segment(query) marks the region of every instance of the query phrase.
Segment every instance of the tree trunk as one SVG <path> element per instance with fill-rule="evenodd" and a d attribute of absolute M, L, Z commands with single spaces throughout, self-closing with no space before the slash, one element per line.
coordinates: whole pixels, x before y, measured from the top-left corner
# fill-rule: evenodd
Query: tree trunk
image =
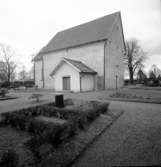
<path fill-rule="evenodd" d="M 10 73 L 8 73 L 7 76 L 7 81 L 9 87 L 10 84 Z"/>
<path fill-rule="evenodd" d="M 133 83 L 134 80 L 133 79 L 133 71 L 131 70 L 129 70 L 130 82 L 132 85 Z"/>

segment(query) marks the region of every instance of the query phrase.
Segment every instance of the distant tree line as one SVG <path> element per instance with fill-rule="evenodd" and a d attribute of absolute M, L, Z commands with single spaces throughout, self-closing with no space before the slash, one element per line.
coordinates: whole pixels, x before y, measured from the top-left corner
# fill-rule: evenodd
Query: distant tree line
<path fill-rule="evenodd" d="M 144 51 L 137 40 L 133 38 L 127 41 L 126 42 L 126 48 L 124 58 L 126 69 L 128 72 L 129 76 L 129 80 L 125 80 L 125 84 L 134 84 L 138 83 L 147 85 L 148 86 L 161 86 L 161 71 L 156 65 L 152 65 L 151 69 L 149 70 L 148 75 L 144 72 L 144 63 L 147 58 L 147 52 Z"/>
<path fill-rule="evenodd" d="M 4 44 L 0 44 L 0 89 L 1 87 L 6 88 L 8 88 L 22 86 L 28 87 L 32 85 L 33 85 L 33 66 L 29 72 L 27 72 L 24 65 L 22 65 L 21 71 L 20 69 L 18 73 L 16 70 L 17 69 L 17 65 L 15 62 L 15 58 L 17 53 L 16 52 L 13 48 L 8 45 Z"/>
<path fill-rule="evenodd" d="M 144 71 L 140 69 L 137 74 L 137 79 L 138 83 L 141 83 L 148 86 L 161 86 L 161 71 L 156 65 L 152 65 L 152 66 L 148 73 L 150 75 L 146 75 L 145 72 L 142 72 Z"/>
<path fill-rule="evenodd" d="M 30 88 L 30 87 L 34 87 L 35 83 L 34 84 L 34 80 L 28 80 L 24 81 L 18 81 L 6 82 L 8 81 L 2 82 L 0 84 L 0 88 L 5 88 L 10 89 L 14 88 L 13 89 L 21 87 Z"/>
<path fill-rule="evenodd" d="M 161 71 L 156 65 L 152 65 L 150 70 L 149 70 L 148 74 L 145 73 L 143 69 L 140 68 L 137 72 L 136 74 L 136 78 L 133 80 L 133 84 L 144 84 L 146 86 L 161 86 Z M 125 80 L 125 85 L 132 83 L 130 81 L 130 80 Z"/>

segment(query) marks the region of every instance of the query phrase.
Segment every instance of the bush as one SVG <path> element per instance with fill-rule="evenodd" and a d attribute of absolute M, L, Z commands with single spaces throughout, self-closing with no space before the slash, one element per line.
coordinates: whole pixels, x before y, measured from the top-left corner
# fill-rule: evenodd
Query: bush
<path fill-rule="evenodd" d="M 23 83 L 26 88 L 33 87 L 34 87 L 35 83 L 34 84 L 34 80 L 26 80 L 28 81 L 24 81 Z"/>
<path fill-rule="evenodd" d="M 29 119 L 29 117 L 27 117 L 23 114 L 21 114 L 18 112 L 12 112 L 14 113 L 10 112 L 5 112 L 7 113 L 3 113 L 1 114 L 2 118 L 2 122 L 5 124 L 13 126 L 11 127 L 16 127 L 18 129 L 24 130 L 26 129 L 26 125 Z"/>
<path fill-rule="evenodd" d="M 46 136 L 33 136 L 31 139 L 24 143 L 24 144 L 28 150 L 29 149 L 32 152 L 34 159 L 33 159 L 35 164 L 34 164 L 36 167 L 36 163 L 37 164 L 49 154 L 53 151 L 53 147 L 52 145 L 45 142 L 44 143 L 45 138 L 44 137 Z"/>
<path fill-rule="evenodd" d="M 45 125 L 39 122 L 34 119 L 30 119 L 27 123 L 26 128 L 26 130 L 32 134 L 39 135 L 40 135 L 45 132 L 43 131 L 47 128 L 44 126 Z"/>
<path fill-rule="evenodd" d="M 106 113 L 108 111 L 109 103 L 102 103 L 98 104 L 98 105 L 94 107 L 97 113 L 98 111 L 99 115 L 101 113 Z"/>
<path fill-rule="evenodd" d="M 35 117 L 35 118 L 30 120 L 28 123 L 27 127 L 27 131 L 37 136 L 40 136 L 43 143 L 49 143 L 55 146 L 59 145 L 61 142 L 68 138 L 70 133 L 69 132 L 70 130 L 68 122 L 61 123 L 55 122 L 51 122 L 52 118 L 44 117 L 45 116 L 41 116 L 39 117 Z"/>
<path fill-rule="evenodd" d="M 49 154 L 53 152 L 54 149 L 52 145 L 50 144 L 42 144 L 39 148 L 39 154 L 41 158 L 41 160 L 43 159 L 47 159 L 46 158 Z"/>
<path fill-rule="evenodd" d="M 93 110 L 89 110 L 87 113 L 87 120 L 90 122 L 94 121 L 99 115 L 99 114 L 95 108 L 94 112 Z"/>
<path fill-rule="evenodd" d="M 9 87 L 11 83 L 7 81 L 5 81 L 1 83 L 0 87 L 3 88 L 9 88 Z"/>
<path fill-rule="evenodd" d="M 39 135 L 44 131 L 48 130 L 49 125 L 44 124 L 39 121 L 32 118 L 33 116 L 35 117 L 41 115 L 48 117 L 54 117 L 67 120 L 69 122 L 70 122 L 71 133 L 76 133 L 73 131 L 77 131 L 79 129 L 85 129 L 88 124 L 88 122 L 92 121 L 98 117 L 101 113 L 105 113 L 108 109 L 109 103 L 102 103 L 93 101 L 89 102 L 75 100 L 72 104 L 77 103 L 78 106 L 86 106 L 84 107 L 88 109 L 84 109 L 80 107 L 76 107 L 72 109 L 63 108 L 59 108 L 55 107 L 53 103 L 46 105 L 37 106 L 35 107 L 31 107 L 26 109 L 22 109 L 18 111 L 12 112 L 3 113 L 2 116 L 3 120 L 5 124 L 10 124 L 10 125 L 19 129 L 26 130 L 33 134 Z M 72 103 L 69 101 L 68 101 L 68 102 Z"/>
<path fill-rule="evenodd" d="M 75 135 L 76 133 L 77 135 L 78 129 L 78 121 L 74 119 L 71 121 L 69 121 L 69 126 L 70 130 L 69 133 L 69 137 L 71 137 Z"/>
<path fill-rule="evenodd" d="M 25 143 L 25 145 L 33 154 L 35 159 L 35 163 L 37 163 L 39 159 L 43 158 L 42 155 L 42 148 L 41 150 L 42 145 L 46 144 L 50 144 L 55 147 L 58 147 L 63 141 L 69 137 L 69 133 L 66 133 L 68 128 L 64 126 L 64 127 L 57 126 L 57 128 L 55 125 L 55 127 L 47 129 L 40 135 L 41 134 L 33 136 L 32 138 Z"/>
<path fill-rule="evenodd" d="M 4 113 L 2 115 L 2 119 L 4 123 L 12 126 L 22 130 L 25 130 L 34 135 L 41 137 L 42 143 L 49 143 L 57 147 L 60 143 L 71 137 L 76 134 L 79 130 L 85 130 L 89 123 L 95 120 L 101 113 L 105 113 L 107 111 L 109 104 L 107 103 L 102 103 L 93 101 L 91 102 L 80 101 L 82 102 L 73 101 L 73 106 L 77 103 L 76 107 L 72 109 L 63 108 L 59 108 L 55 107 L 53 103 L 48 104 L 19 110 L 14 112 L 10 112 Z M 51 120 L 51 117 L 54 117 L 66 120 L 68 122 L 61 124 L 56 121 Z M 78 106 L 85 106 L 85 109 L 84 109 Z M 39 139 L 34 139 L 37 140 Z"/>
<path fill-rule="evenodd" d="M 32 137 L 32 138 L 23 144 L 31 151 L 34 156 L 34 162 L 37 163 L 37 162 L 41 157 L 39 152 L 39 148 L 43 143 L 42 136 L 40 139 L 40 136 L 36 136 Z"/>
<path fill-rule="evenodd" d="M 86 114 L 82 115 L 78 120 L 78 128 L 82 130 L 85 130 L 88 124 L 88 120 Z"/>
<path fill-rule="evenodd" d="M 57 127 L 56 129 L 56 127 L 53 129 L 51 129 L 45 132 L 46 133 L 42 136 L 45 138 L 46 138 L 46 143 L 52 144 L 54 147 L 58 147 L 61 143 L 69 137 L 69 132 L 67 131 L 68 127 Z"/>
<path fill-rule="evenodd" d="M 0 91 L 0 96 L 5 97 L 8 92 L 8 89 L 4 88 L 1 88 Z"/>
<path fill-rule="evenodd" d="M 27 88 L 32 87 L 34 87 L 34 81 L 32 80 L 29 80 L 25 81 L 21 81 L 7 82 L 3 82 L 1 85 L 2 87 L 7 88 L 17 88 L 23 86 Z"/>
<path fill-rule="evenodd" d="M 3 167 L 17 167 L 18 165 L 18 163 L 19 159 L 17 154 L 14 150 L 10 149 L 11 150 L 7 150 L 7 151 L 3 153 L 0 163 L 0 166 Z"/>

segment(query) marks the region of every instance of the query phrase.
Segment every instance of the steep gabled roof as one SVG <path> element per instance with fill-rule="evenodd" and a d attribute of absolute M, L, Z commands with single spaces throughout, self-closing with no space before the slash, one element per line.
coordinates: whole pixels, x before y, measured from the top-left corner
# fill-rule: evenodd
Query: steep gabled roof
<path fill-rule="evenodd" d="M 97 72 L 92 69 L 84 64 L 80 61 L 70 59 L 66 58 L 63 58 L 70 63 L 78 69 L 80 69 L 78 70 L 82 73 L 91 73 L 96 74 Z"/>
<path fill-rule="evenodd" d="M 59 50 L 76 46 L 78 46 L 89 43 L 94 42 L 100 41 L 108 39 L 109 36 L 115 22 L 118 18 L 120 14 L 120 12 L 116 12 L 116 13 L 111 14 L 83 24 L 77 26 L 69 29 L 58 32 L 50 41 L 46 46 L 41 49 L 39 53 L 35 58 L 35 60 L 42 54 L 51 52 Z"/>
<path fill-rule="evenodd" d="M 98 73 L 92 69 L 84 64 L 80 61 L 70 59 L 66 58 L 63 58 L 61 62 L 60 60 L 60 62 L 55 68 L 50 75 L 53 76 L 56 72 L 62 65 L 64 62 L 65 62 L 70 65 L 76 70 L 81 73 L 93 74 L 94 75 Z"/>

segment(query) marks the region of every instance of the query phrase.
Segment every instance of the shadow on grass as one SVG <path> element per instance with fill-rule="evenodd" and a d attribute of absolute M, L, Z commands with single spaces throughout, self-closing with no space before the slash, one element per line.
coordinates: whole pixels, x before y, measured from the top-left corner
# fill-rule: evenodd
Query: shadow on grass
<path fill-rule="evenodd" d="M 0 101 L 8 100 L 17 99 L 19 97 L 8 96 L 4 96 L 6 97 L 0 97 Z"/>

